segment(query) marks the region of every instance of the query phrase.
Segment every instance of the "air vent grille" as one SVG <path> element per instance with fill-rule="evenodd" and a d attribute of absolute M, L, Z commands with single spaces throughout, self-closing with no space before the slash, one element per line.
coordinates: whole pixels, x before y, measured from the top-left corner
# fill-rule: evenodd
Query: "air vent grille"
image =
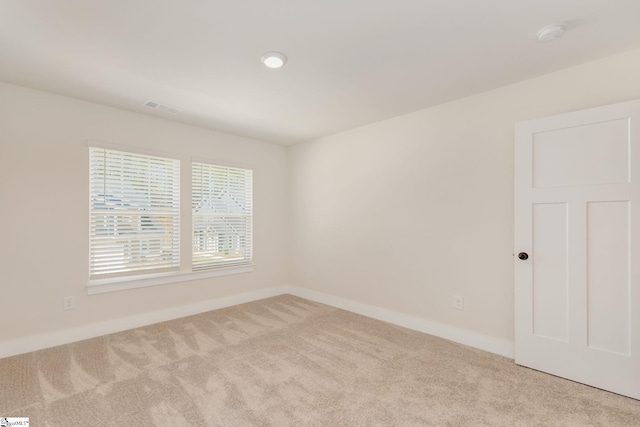
<path fill-rule="evenodd" d="M 172 114 L 178 114 L 181 110 L 176 108 L 165 105 L 153 101 L 147 100 L 144 105 L 149 108 L 161 111 Z"/>

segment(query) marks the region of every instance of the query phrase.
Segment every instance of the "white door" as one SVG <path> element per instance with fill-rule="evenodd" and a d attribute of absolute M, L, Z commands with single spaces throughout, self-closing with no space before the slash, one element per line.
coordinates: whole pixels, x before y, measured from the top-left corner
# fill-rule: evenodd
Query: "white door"
<path fill-rule="evenodd" d="M 516 363 L 640 400 L 640 100 L 529 121 L 516 125 L 515 156 L 515 348 Z"/>

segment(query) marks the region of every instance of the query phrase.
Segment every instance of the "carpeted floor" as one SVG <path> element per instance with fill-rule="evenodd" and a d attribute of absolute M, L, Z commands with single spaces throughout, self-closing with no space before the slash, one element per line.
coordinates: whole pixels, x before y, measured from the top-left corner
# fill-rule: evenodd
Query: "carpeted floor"
<path fill-rule="evenodd" d="M 296 297 L 286 295 L 0 360 L 0 416 L 29 417 L 31 426 L 429 426 L 640 426 L 640 402 L 514 365 L 512 360 Z"/>

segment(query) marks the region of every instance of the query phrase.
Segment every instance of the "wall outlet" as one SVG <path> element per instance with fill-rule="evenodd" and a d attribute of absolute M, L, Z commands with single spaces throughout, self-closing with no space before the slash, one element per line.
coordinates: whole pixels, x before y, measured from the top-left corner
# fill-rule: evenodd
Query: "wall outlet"
<path fill-rule="evenodd" d="M 460 310 L 464 310 L 464 298 L 461 296 L 454 296 L 453 299 L 452 307 L 455 309 Z"/>
<path fill-rule="evenodd" d="M 64 297 L 63 302 L 63 306 L 64 310 L 70 310 L 75 309 L 75 304 L 74 297 L 72 296 L 67 296 L 69 297 Z"/>

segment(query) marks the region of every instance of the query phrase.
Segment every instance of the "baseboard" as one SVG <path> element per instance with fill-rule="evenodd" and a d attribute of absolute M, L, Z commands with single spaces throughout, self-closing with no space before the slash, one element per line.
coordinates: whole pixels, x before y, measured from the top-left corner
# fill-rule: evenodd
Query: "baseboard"
<path fill-rule="evenodd" d="M 213 299 L 192 304 L 130 316 L 68 329 L 6 341 L 0 343 L 0 358 L 12 356 L 92 338 L 170 320 L 258 300 L 287 293 L 288 286 L 281 286 L 242 293 L 235 295 Z"/>
<path fill-rule="evenodd" d="M 296 296 L 342 309 L 376 319 L 439 337 L 513 359 L 514 355 L 514 343 L 510 341 L 488 336 L 470 331 L 435 322 L 430 321 L 381 308 L 337 297 L 311 290 L 289 286 L 288 293 Z"/>
<path fill-rule="evenodd" d="M 510 358 L 514 358 L 514 347 L 513 342 L 496 338 L 381 308 L 302 288 L 290 286 L 279 286 L 200 302 L 111 320 L 63 330 L 0 342 L 0 358 L 3 358 L 87 339 L 188 316 L 284 294 L 289 294 L 349 311 L 369 317 L 439 337 Z"/>

